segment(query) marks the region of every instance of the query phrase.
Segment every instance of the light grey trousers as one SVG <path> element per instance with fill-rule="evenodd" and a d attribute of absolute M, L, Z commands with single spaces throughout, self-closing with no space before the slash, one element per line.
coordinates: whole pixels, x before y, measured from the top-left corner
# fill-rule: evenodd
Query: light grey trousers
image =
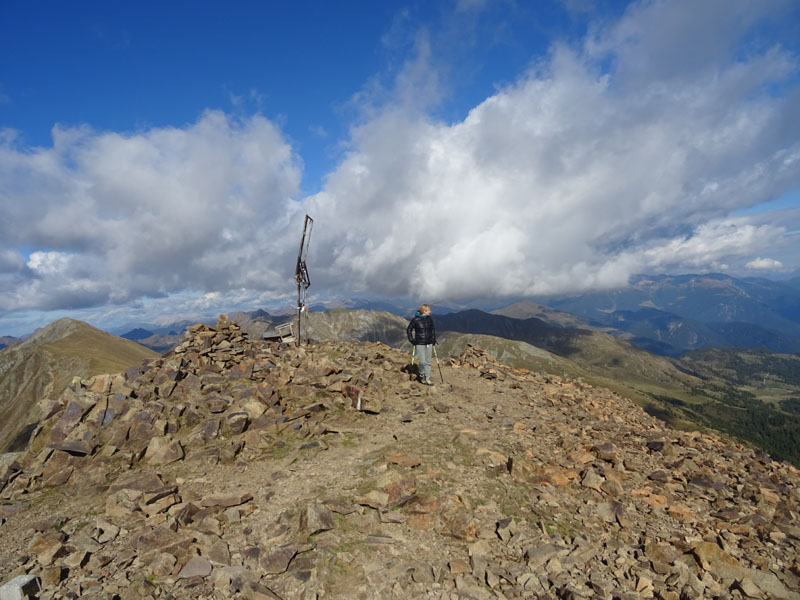
<path fill-rule="evenodd" d="M 419 372 L 421 377 L 425 378 L 429 378 L 431 374 L 431 365 L 433 344 L 428 344 L 426 345 L 415 345 Z"/>

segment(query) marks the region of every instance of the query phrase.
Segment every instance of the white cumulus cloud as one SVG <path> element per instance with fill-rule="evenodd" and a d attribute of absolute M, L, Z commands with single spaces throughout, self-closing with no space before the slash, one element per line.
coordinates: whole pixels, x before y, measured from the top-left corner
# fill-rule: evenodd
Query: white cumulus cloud
<path fill-rule="evenodd" d="M 140 297 L 156 297 L 185 290 L 263 289 L 291 276 L 291 261 L 276 259 L 284 250 L 281 240 L 292 215 L 292 204 L 299 189 L 301 163 L 278 129 L 262 116 L 237 121 L 220 112 L 210 111 L 186 128 L 161 128 L 125 135 L 82 128 L 70 129 L 54 128 L 52 149 L 18 150 L 11 139 L 0 147 L 0 242 L 5 264 L 14 265 L 12 252 L 19 247 L 47 248 L 30 253 L 26 270 L 5 274 L 0 292 L 0 309 L 71 307 L 125 302 Z"/>
<path fill-rule="evenodd" d="M 558 293 L 625 283 L 631 274 L 653 270 L 713 270 L 738 265 L 784 241 L 786 229 L 780 218 L 730 217 L 736 210 L 772 199 L 800 185 L 800 172 L 785 165 L 800 150 L 795 57 L 774 44 L 743 57 L 737 50 L 741 41 L 771 10 L 751 3 L 733 3 L 735 11 L 722 10 L 728 3 L 710 2 L 698 11 L 684 1 L 634 4 L 616 25 L 594 30 L 581 47 L 558 45 L 515 83 L 476 105 L 462 122 L 442 123 L 399 102 L 352 131 L 352 148 L 320 193 L 306 200 L 305 206 L 318 220 L 323 250 L 316 255 L 329 285 L 344 282 L 360 291 L 415 295 L 433 299 Z M 776 84 L 794 90 L 783 97 L 771 93 Z"/>
<path fill-rule="evenodd" d="M 783 262 L 769 258 L 756 258 L 745 265 L 747 269 L 760 270 L 779 270 L 783 268 Z"/>
<path fill-rule="evenodd" d="M 65 272 L 69 267 L 70 255 L 62 252 L 49 252 L 35 251 L 28 257 L 27 266 L 37 274 L 47 276 L 58 275 Z"/>

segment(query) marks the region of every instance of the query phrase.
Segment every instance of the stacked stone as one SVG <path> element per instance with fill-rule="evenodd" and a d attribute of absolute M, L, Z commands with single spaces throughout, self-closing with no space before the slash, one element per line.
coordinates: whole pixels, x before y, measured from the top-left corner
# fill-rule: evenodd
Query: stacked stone
<path fill-rule="evenodd" d="M 541 374 L 532 374 L 526 369 L 516 369 L 501 364 L 488 352 L 469 343 L 461 354 L 451 358 L 449 362 L 452 367 L 477 369 L 483 379 L 503 381 L 509 379 L 519 382 L 524 381 L 561 380 L 557 377 L 551 376 L 545 376 Z"/>
<path fill-rule="evenodd" d="M 198 324 L 187 329 L 184 342 L 164 356 L 128 370 L 124 375 L 102 375 L 86 381 L 75 380 L 58 400 L 42 408 L 44 417 L 34 432 L 28 450 L 1 462 L 0 483 L 3 522 L 26 495 L 47 488 L 61 488 L 68 494 L 105 495 L 105 514 L 79 535 L 48 523 L 40 524 L 17 571 L 41 571 L 44 587 L 82 596 L 101 589 L 109 596 L 129 585 L 128 581 L 114 581 L 113 570 L 150 565 L 154 574 L 174 580 L 192 578 L 187 572 L 207 566 L 189 558 L 194 554 L 214 556 L 225 551 L 203 546 L 209 533 L 191 529 L 194 522 L 219 533 L 221 524 L 239 523 L 253 508 L 250 495 L 218 499 L 200 498 L 199 504 L 185 501 L 176 484 L 166 485 L 154 471 L 182 460 L 231 464 L 249 447 L 251 459 L 285 443 L 280 439 L 289 436 L 306 440 L 301 448 L 324 449 L 325 414 L 333 406 L 352 407 L 354 394 L 361 397 L 360 408 L 377 414 L 383 397 L 384 373 L 391 371 L 399 382 L 401 361 L 394 363 L 381 343 L 359 347 L 325 344 L 309 348 L 296 348 L 275 343 L 248 340 L 238 325 L 222 317 L 214 327 Z M 130 477 L 131 469 L 150 470 L 148 476 Z M 124 536 L 124 548 L 112 549 L 118 536 Z M 224 571 L 218 577 L 235 577 L 237 573 Z"/>
<path fill-rule="evenodd" d="M 75 470 L 90 462 L 93 456 L 105 459 L 113 456 L 128 467 L 142 461 L 161 466 L 184 458 L 186 447 L 202 447 L 219 438 L 230 439 L 246 432 L 261 431 L 280 433 L 288 429 L 310 436 L 323 430 L 324 411 L 334 405 L 359 406 L 361 410 L 378 413 L 382 404 L 388 373 L 400 384 L 402 359 L 386 357 L 388 348 L 379 343 L 367 344 L 360 349 L 349 346 L 343 355 L 341 346 L 334 343 L 298 348 L 265 341 L 249 341 L 238 325 L 222 316 L 214 327 L 198 324 L 187 328 L 184 342 L 165 356 L 131 368 L 124 375 L 102 375 L 85 382 L 75 381 L 58 400 L 43 408 L 44 417 L 34 432 L 28 452 L 0 466 L 0 490 L 12 495 L 39 487 L 53 487 L 67 484 Z M 232 460 L 244 446 L 235 443 L 232 448 L 209 451 L 210 455 Z M 249 440 L 257 444 L 259 435 L 250 435 Z"/>

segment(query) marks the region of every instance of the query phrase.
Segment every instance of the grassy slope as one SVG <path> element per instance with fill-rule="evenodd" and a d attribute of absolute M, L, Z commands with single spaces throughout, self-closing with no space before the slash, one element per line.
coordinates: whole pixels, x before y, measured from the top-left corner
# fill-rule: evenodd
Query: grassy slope
<path fill-rule="evenodd" d="M 389 313 L 364 310 L 333 309 L 326 311 L 316 311 L 308 313 L 308 318 L 303 317 L 301 326 L 303 340 L 308 336 L 318 340 L 379 341 L 391 346 L 400 348 L 407 344 L 406 337 L 406 331 L 407 321 L 401 317 Z M 296 319 L 294 323 L 296 329 Z"/>
<path fill-rule="evenodd" d="M 587 321 L 575 315 L 556 310 L 543 305 L 528 301 L 523 301 L 512 304 L 501 309 L 491 311 L 491 314 L 501 315 L 517 319 L 527 319 L 533 317 L 540 319 L 548 324 L 555 325 L 562 327 L 574 327 L 588 329 L 597 329 L 589 325 Z"/>
<path fill-rule="evenodd" d="M 69 371 L 80 368 L 87 374 L 80 376 L 85 377 L 101 374 L 121 372 L 131 366 L 140 364 L 144 359 L 156 357 L 157 353 L 137 343 L 95 329 L 93 330 L 83 330 L 60 340 L 52 342 L 44 348 L 54 364 L 64 364 L 67 368 L 57 369 L 55 386 L 63 389 L 77 373 L 70 375 Z"/>
<path fill-rule="evenodd" d="M 780 354 L 759 350 L 721 350 L 711 349 L 692 353 L 680 358 L 680 364 L 703 377 L 702 393 L 707 401 L 690 408 L 700 422 L 705 422 L 738 438 L 748 440 L 765 449 L 775 456 L 800 464 L 800 355 Z"/>
<path fill-rule="evenodd" d="M 503 364 L 516 368 L 523 368 L 533 371 L 540 371 L 562 376 L 576 378 L 590 376 L 589 372 L 579 367 L 576 363 L 526 343 L 487 335 L 448 332 L 441 335 L 438 353 L 443 357 L 460 355 L 469 344 L 489 352 Z"/>
<path fill-rule="evenodd" d="M 0 421 L 0 451 L 4 450 L 22 428 L 38 419 L 39 401 L 47 397 L 57 397 L 75 376 L 86 378 L 99 374 L 120 372 L 131 366 L 140 364 L 143 360 L 159 356 L 154 352 L 134 342 L 109 334 L 77 321 L 62 319 L 43 329 L 25 342 L 0 351 L 0 410 L 4 418 Z"/>

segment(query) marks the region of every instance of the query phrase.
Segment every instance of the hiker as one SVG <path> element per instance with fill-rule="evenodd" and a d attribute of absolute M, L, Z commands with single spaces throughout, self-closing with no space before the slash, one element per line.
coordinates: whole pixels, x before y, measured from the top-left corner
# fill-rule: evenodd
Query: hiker
<path fill-rule="evenodd" d="M 431 307 L 427 304 L 422 304 L 417 312 L 410 322 L 407 328 L 407 335 L 410 342 L 415 348 L 415 352 L 418 359 L 419 369 L 419 382 L 432 387 L 433 383 L 430 376 L 431 372 L 431 365 L 433 346 L 436 342 L 436 335 L 435 328 L 431 314 Z"/>

